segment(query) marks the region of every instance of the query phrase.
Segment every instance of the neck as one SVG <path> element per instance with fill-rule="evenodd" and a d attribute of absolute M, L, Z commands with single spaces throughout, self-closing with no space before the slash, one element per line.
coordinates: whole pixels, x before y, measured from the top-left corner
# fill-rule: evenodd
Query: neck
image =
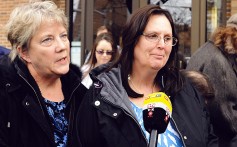
<path fill-rule="evenodd" d="M 140 79 L 136 79 L 131 76 L 130 74 L 128 77 L 128 81 L 131 88 L 138 93 L 143 94 L 145 95 L 143 96 L 147 96 L 147 95 L 156 91 L 157 91 L 157 86 L 155 85 L 154 80 L 141 80 L 141 77 Z"/>
<path fill-rule="evenodd" d="M 28 65 L 28 68 L 30 72 L 37 84 L 40 90 L 43 97 L 51 101 L 58 102 L 62 101 L 64 98 L 60 77 L 58 75 L 52 76 L 43 75 L 35 70 L 34 69 L 31 65 Z"/>
<path fill-rule="evenodd" d="M 51 101 L 58 102 L 62 102 L 60 101 L 64 100 L 64 95 L 62 89 L 62 85 L 60 80 L 56 80 L 58 81 L 53 84 L 48 85 L 40 84 L 39 86 L 42 96 L 47 99 Z"/>

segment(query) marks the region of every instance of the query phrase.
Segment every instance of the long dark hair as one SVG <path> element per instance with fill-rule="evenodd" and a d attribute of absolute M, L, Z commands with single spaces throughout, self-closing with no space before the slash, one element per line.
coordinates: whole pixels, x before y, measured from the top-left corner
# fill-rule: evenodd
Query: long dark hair
<path fill-rule="evenodd" d="M 133 57 L 134 52 L 134 48 L 137 43 L 139 38 L 144 30 L 149 20 L 150 16 L 155 15 L 162 15 L 166 16 L 170 23 L 172 28 L 172 33 L 173 37 L 178 38 L 178 36 L 175 30 L 174 23 L 172 18 L 170 14 L 167 10 L 163 9 L 156 5 L 148 5 L 144 7 L 139 9 L 134 13 L 131 16 L 124 27 L 122 34 L 122 50 L 121 55 L 117 63 L 113 65 L 113 67 L 118 66 L 116 65 L 121 64 L 121 75 L 123 83 L 123 85 L 127 92 L 129 96 L 134 97 L 134 98 L 143 96 L 143 94 L 136 93 L 129 85 L 128 82 L 128 76 L 130 73 L 132 69 Z M 178 42 L 176 45 L 172 47 L 172 50 L 169 58 L 166 64 L 158 73 L 155 79 L 154 84 L 158 85 L 160 86 L 162 91 L 163 91 L 170 96 L 173 96 L 179 91 L 183 84 L 178 68 L 177 68 L 175 63 L 177 58 L 178 46 Z"/>
<path fill-rule="evenodd" d="M 114 61 L 118 60 L 119 54 L 118 49 L 114 41 L 112 34 L 108 32 L 109 33 L 103 33 L 97 36 L 94 43 L 93 47 L 91 51 L 91 55 L 86 64 L 90 65 L 89 69 L 85 74 L 84 72 L 84 76 L 88 74 L 94 67 L 95 69 L 95 64 L 97 63 L 96 54 L 95 56 L 96 52 L 96 49 L 98 45 L 101 40 L 105 40 L 109 42 L 111 44 L 113 53 L 112 52 L 112 56 L 110 62 L 116 62 Z"/>

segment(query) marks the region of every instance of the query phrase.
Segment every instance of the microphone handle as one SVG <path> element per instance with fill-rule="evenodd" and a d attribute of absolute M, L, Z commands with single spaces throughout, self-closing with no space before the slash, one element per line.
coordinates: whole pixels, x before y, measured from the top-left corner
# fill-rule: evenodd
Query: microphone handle
<path fill-rule="evenodd" d="M 150 135 L 149 147 L 157 147 L 158 134 L 157 130 L 153 130 L 152 128 Z"/>

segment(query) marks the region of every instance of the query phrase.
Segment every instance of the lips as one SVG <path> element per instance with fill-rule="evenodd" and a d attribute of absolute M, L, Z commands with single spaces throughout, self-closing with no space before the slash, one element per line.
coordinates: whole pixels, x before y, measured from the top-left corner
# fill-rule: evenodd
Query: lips
<path fill-rule="evenodd" d="M 153 54 L 152 56 L 158 59 L 164 58 L 164 55 Z"/>
<path fill-rule="evenodd" d="M 62 58 L 57 61 L 61 61 L 66 59 L 66 57 Z"/>
<path fill-rule="evenodd" d="M 65 57 L 61 58 L 58 60 L 56 61 L 59 62 L 65 62 L 67 58 L 68 57 Z"/>

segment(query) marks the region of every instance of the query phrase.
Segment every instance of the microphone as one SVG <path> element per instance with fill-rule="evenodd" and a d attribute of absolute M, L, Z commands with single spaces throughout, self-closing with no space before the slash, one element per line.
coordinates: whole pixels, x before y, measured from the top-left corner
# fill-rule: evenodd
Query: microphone
<path fill-rule="evenodd" d="M 151 134 L 150 135 L 149 147 L 155 147 L 157 146 L 157 142 L 158 134 L 163 133 L 164 133 L 167 127 L 170 120 L 170 118 L 172 114 L 172 105 L 170 100 L 168 96 L 163 92 L 158 92 L 150 94 L 149 94 L 147 98 L 144 100 L 143 111 L 143 116 L 144 126 L 146 130 L 147 131 Z"/>

